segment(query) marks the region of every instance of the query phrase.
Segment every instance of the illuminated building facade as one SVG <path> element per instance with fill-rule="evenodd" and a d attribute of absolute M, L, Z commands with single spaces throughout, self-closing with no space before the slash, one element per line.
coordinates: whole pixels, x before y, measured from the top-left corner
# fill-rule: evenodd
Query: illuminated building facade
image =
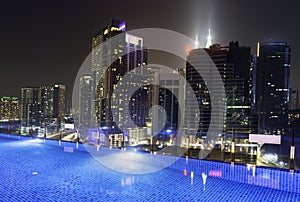
<path fill-rule="evenodd" d="M 113 91 L 115 90 L 118 83 L 126 73 L 132 70 L 136 67 L 140 67 L 147 64 L 147 54 L 143 47 L 143 39 L 137 36 L 131 35 L 125 32 L 126 30 L 126 24 L 114 19 L 92 39 L 92 59 L 91 66 L 93 82 L 93 87 L 97 93 L 94 98 L 96 115 L 93 115 L 101 127 L 108 127 L 112 132 L 116 131 L 119 132 L 113 120 L 112 108 L 116 108 L 119 106 L 112 106 L 112 103 L 121 103 L 125 101 L 126 96 L 125 94 L 121 100 L 114 100 L 116 99 L 121 99 L 112 97 Z M 138 75 L 143 74 L 143 72 L 136 72 L 136 69 L 134 73 Z M 108 40 L 116 36 L 113 41 Z"/>
<path fill-rule="evenodd" d="M 83 75 L 80 79 L 80 86 L 79 105 L 79 127 L 82 128 L 87 128 L 91 126 L 93 121 L 92 111 L 93 97 L 94 93 L 93 88 L 93 80 L 91 75 L 85 74 L 87 75 Z"/>
<path fill-rule="evenodd" d="M 65 113 L 65 106 L 66 108 L 65 101 L 66 99 L 65 94 L 66 89 L 65 85 L 60 84 L 56 84 L 53 86 L 47 86 L 41 87 L 42 103 L 41 107 L 43 114 L 44 117 L 51 118 L 63 118 L 63 117 Z"/>
<path fill-rule="evenodd" d="M 262 43 L 258 43 L 257 49 L 256 82 L 256 97 L 255 95 L 256 110 L 259 120 L 259 128 L 269 133 L 278 134 L 284 134 L 287 126 L 288 118 L 288 114 L 287 114 L 289 98 L 290 74 L 290 58 L 291 52 L 290 45 L 285 42 L 266 42 Z"/>
<path fill-rule="evenodd" d="M 228 133 L 252 133 L 257 131 L 257 120 L 255 116 L 251 114 L 252 90 L 251 62 L 250 47 L 239 46 L 239 42 L 230 42 L 229 46 L 222 46 L 215 44 L 208 48 L 204 49 L 210 57 L 214 64 L 217 68 L 224 84 L 226 95 L 224 99 L 226 102 L 226 116 L 223 123 L 217 123 L 224 125 L 223 132 Z M 186 128 L 193 129 L 198 128 L 197 136 L 205 135 L 210 125 L 210 120 L 220 116 L 219 114 L 211 114 L 211 100 L 212 98 L 206 86 L 207 82 L 211 82 L 213 89 L 221 89 L 221 87 L 213 85 L 216 79 L 210 67 L 200 50 L 196 49 L 191 51 L 187 58 L 187 61 L 191 61 L 200 67 L 203 74 L 206 74 L 205 78 L 210 78 L 210 81 L 204 81 L 191 64 L 187 63 L 186 70 L 186 78 L 192 87 L 197 97 L 200 111 L 200 122 L 196 124 L 191 122 L 193 116 L 195 116 L 193 106 L 189 105 L 188 96 L 185 103 L 187 107 L 185 113 L 186 119 L 191 121 L 185 124 Z M 185 93 L 189 93 L 187 89 Z"/>
<path fill-rule="evenodd" d="M 25 127 L 23 132 L 28 134 L 28 130 L 29 128 L 41 126 L 42 118 L 41 104 L 42 102 L 42 93 L 41 88 L 37 87 L 29 87 L 25 88 L 21 88 L 21 127 Z"/>
<path fill-rule="evenodd" d="M 53 113 L 54 117 L 56 117 L 62 120 L 65 114 L 66 110 L 66 86 L 62 84 L 55 84 L 54 86 L 53 99 L 54 97 L 53 109 L 54 107 Z"/>
<path fill-rule="evenodd" d="M 179 126 L 179 122 L 180 112 L 178 100 L 179 99 L 179 90 L 180 86 L 179 85 L 180 77 L 178 71 L 173 71 L 173 73 L 172 74 L 168 73 L 168 74 L 162 72 L 158 75 L 160 76 L 159 81 L 160 82 L 159 95 L 158 100 L 159 98 L 158 104 L 164 108 L 166 113 L 163 115 L 162 120 L 166 120 L 165 127 L 165 131 L 172 128 L 172 129 L 177 130 Z"/>
<path fill-rule="evenodd" d="M 203 49 L 193 49 L 187 57 L 186 72 L 186 80 L 190 85 L 192 89 L 185 88 L 185 118 L 182 126 L 186 129 L 186 134 L 195 136 L 200 137 L 205 136 L 209 128 L 211 118 L 217 117 L 216 120 L 220 120 L 224 120 L 224 118 L 219 118 L 220 116 L 224 117 L 224 114 L 211 114 L 211 99 L 206 83 L 209 82 L 212 88 L 213 88 L 217 91 L 218 89 L 222 89 L 222 87 L 214 84 L 214 80 L 218 80 L 218 75 L 214 74 L 212 70 L 213 64 L 207 60 L 207 56 L 203 53 Z M 226 50 L 222 50 L 216 45 L 212 47 L 214 49 L 205 49 L 213 59 L 218 59 L 216 66 L 223 66 L 226 61 Z M 197 100 L 199 105 L 194 106 L 192 98 L 189 94 L 192 94 L 195 93 Z M 229 72 L 220 72 L 222 79 L 226 79 L 226 75 L 221 74 Z M 206 81 L 203 80 L 202 76 L 206 76 L 204 77 L 210 79 Z M 220 122 L 216 124 L 224 125 L 224 121 L 220 121 Z M 196 68 L 202 71 L 200 76 Z M 199 121 L 194 117 L 199 117 Z M 224 103 L 219 103 L 224 106 Z M 198 115 L 198 108 L 200 113 Z M 216 49 L 218 51 L 212 51 Z"/>
<path fill-rule="evenodd" d="M 16 97 L 14 97 L 4 96 L 0 98 L 0 118 L 2 119 L 15 120 L 20 118 L 19 99 Z"/>
<path fill-rule="evenodd" d="M 24 134 L 28 134 L 29 130 L 33 130 L 34 129 L 38 131 L 39 128 L 44 128 L 51 123 L 56 126 L 54 130 L 59 130 L 61 121 L 65 113 L 65 91 L 66 89 L 64 85 L 60 84 L 55 84 L 54 86 L 34 87 L 21 88 L 21 126 Z"/>
<path fill-rule="evenodd" d="M 126 75 L 133 78 L 131 79 L 121 80 L 118 84 L 120 89 L 122 89 L 120 95 L 121 99 L 118 100 L 119 106 L 113 107 L 116 109 L 115 116 L 116 122 L 118 122 L 120 127 L 127 129 L 135 127 L 145 127 L 148 120 L 148 112 L 150 105 L 150 87 L 147 85 L 141 87 L 141 83 L 147 84 L 147 80 L 150 79 L 147 75 L 138 74 L 133 72 L 129 73 Z M 126 90 L 130 86 L 138 86 L 139 88 L 135 91 L 133 95 L 129 95 Z M 125 107 L 129 110 L 126 112 L 123 111 Z"/>
<path fill-rule="evenodd" d="M 225 85 L 227 100 L 227 106 L 226 131 L 228 132 L 234 130 L 238 133 L 256 133 L 258 129 L 257 120 L 257 116 L 251 112 L 251 108 L 253 100 L 253 70 L 252 57 L 250 47 L 244 46 L 240 46 L 237 41 L 233 42 L 234 41 L 230 42 L 228 47 L 227 66 L 233 66 L 231 77 L 225 82 L 226 86 Z"/>

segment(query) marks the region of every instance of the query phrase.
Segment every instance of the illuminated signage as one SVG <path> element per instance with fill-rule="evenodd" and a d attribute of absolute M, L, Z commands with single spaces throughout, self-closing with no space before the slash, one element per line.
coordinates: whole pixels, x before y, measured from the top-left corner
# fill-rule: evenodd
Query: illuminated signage
<path fill-rule="evenodd" d="M 249 142 L 253 142 L 265 144 L 265 143 L 268 144 L 281 144 L 281 136 L 279 135 L 271 135 L 255 134 L 249 134 Z"/>

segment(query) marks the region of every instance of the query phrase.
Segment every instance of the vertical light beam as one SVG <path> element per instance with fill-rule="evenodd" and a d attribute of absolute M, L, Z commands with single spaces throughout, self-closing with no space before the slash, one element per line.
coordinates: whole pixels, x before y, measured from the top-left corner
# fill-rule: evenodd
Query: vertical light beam
<path fill-rule="evenodd" d="M 196 34 L 196 39 L 194 43 L 194 49 L 198 49 L 199 48 L 199 44 L 198 37 Z"/>
<path fill-rule="evenodd" d="M 212 40 L 211 31 L 209 28 L 209 35 L 207 37 L 207 42 L 205 47 L 208 48 L 212 45 L 212 41 L 210 40 Z"/>

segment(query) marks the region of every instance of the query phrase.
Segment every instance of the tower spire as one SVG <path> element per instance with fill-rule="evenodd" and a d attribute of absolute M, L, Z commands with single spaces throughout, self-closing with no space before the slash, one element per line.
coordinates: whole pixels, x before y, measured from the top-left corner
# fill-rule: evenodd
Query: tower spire
<path fill-rule="evenodd" d="M 208 29 L 209 33 L 207 37 L 207 42 L 205 47 L 208 48 L 212 45 L 212 43 L 211 38 L 212 40 L 211 31 L 209 28 L 209 31 Z"/>

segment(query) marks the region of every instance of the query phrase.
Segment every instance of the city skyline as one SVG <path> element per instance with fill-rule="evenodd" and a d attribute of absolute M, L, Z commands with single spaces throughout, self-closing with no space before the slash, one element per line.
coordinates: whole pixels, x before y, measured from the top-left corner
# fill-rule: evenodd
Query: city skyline
<path fill-rule="evenodd" d="M 45 1 L 30 0 L 26 1 L 1 2 L 0 10 L 0 66 L 1 70 L 0 89 L 0 170 L 3 179 L 0 183 L 0 201 L 226 201 L 300 201 L 300 70 L 300 43 L 298 39 L 300 32 L 297 28 L 298 10 L 295 2 L 269 1 L 207 0 L 123 1 L 119 0 L 109 1 L 101 0 Z"/>
<path fill-rule="evenodd" d="M 214 1 L 207 2 L 201 1 L 176 2 L 169 10 L 169 2 L 157 2 L 138 4 L 134 1 L 129 3 L 114 2 L 118 7 L 109 6 L 105 1 L 108 9 L 100 12 L 101 2 L 93 2 L 88 5 L 82 2 L 43 3 L 32 1 L 28 3 L 15 4 L 7 3 L 1 7 L 1 13 L 3 21 L 2 44 L 1 53 L 2 57 L 0 64 L 4 77 L 0 80 L 1 86 L 0 95 L 19 96 L 21 87 L 50 85 L 54 83 L 65 83 L 70 94 L 76 74 L 81 64 L 90 51 L 90 38 L 113 17 L 128 21 L 128 30 L 145 27 L 159 27 L 180 32 L 192 38 L 198 35 L 200 45 L 204 45 L 209 28 L 211 29 L 213 43 L 227 44 L 233 40 L 238 40 L 241 45 L 251 46 L 251 52 L 256 53 L 255 46 L 258 41 L 267 41 L 271 39 L 275 41 L 288 41 L 291 46 L 291 87 L 299 89 L 300 85 L 297 78 L 300 73 L 297 67 L 300 63 L 297 57 L 299 50 L 297 40 L 298 31 L 293 25 L 296 20 L 296 11 L 292 12 L 296 7 L 291 4 L 271 3 L 254 1 L 241 3 L 231 1 L 226 3 Z M 252 7 L 255 12 L 250 16 Z M 137 12 L 130 12 L 131 8 Z M 234 16 L 239 16 L 238 20 Z"/>

